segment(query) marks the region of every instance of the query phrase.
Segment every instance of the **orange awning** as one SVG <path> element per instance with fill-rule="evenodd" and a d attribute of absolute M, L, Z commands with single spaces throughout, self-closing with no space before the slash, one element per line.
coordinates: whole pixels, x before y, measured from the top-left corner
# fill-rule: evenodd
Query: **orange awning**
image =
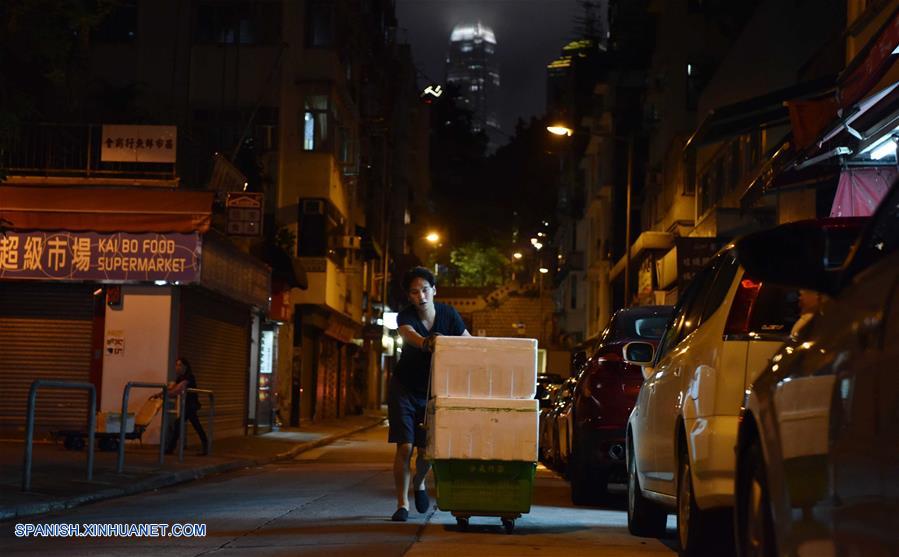
<path fill-rule="evenodd" d="M 0 215 L 2 226 L 16 230 L 55 230 L 113 232 L 177 232 L 181 233 L 198 232 L 203 233 L 209 230 L 214 192 L 197 191 L 68 187 L 32 187 L 0 186 Z"/>

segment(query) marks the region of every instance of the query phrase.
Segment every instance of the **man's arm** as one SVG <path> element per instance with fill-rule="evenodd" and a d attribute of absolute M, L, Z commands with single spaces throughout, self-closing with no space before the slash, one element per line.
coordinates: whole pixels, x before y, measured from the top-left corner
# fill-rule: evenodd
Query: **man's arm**
<path fill-rule="evenodd" d="M 402 325 L 398 327 L 398 332 L 405 344 L 409 344 L 421 350 L 427 350 L 426 346 L 427 339 L 418 334 L 411 325 Z"/>

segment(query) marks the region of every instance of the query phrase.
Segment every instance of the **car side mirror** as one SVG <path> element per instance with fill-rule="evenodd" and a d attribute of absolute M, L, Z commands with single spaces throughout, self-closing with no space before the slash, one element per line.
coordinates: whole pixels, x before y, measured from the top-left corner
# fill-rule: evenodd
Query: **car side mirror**
<path fill-rule="evenodd" d="M 647 342 L 637 341 L 626 343 L 623 349 L 623 358 L 626 363 L 635 365 L 646 366 L 651 365 L 654 354 L 654 349 L 653 345 Z"/>
<path fill-rule="evenodd" d="M 577 351 L 572 356 L 571 363 L 572 369 L 571 371 L 573 376 L 587 361 L 587 356 L 585 351 Z"/>
<path fill-rule="evenodd" d="M 830 293 L 833 287 L 832 273 L 827 273 L 827 268 L 832 266 L 828 256 L 828 239 L 827 231 L 818 226 L 811 225 L 807 222 L 797 222 L 782 225 L 742 237 L 735 242 L 738 260 L 751 278 L 764 282 L 771 282 L 785 286 Z"/>

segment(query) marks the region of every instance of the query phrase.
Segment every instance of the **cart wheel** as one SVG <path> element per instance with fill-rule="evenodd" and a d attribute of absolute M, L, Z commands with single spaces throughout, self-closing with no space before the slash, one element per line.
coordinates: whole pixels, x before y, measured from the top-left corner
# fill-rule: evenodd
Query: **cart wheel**
<path fill-rule="evenodd" d="M 457 525 L 459 529 L 464 531 L 468 529 L 469 525 L 469 518 L 467 517 L 456 517 L 456 519 Z"/>
<path fill-rule="evenodd" d="M 502 518 L 502 524 L 507 534 L 511 534 L 513 532 L 515 524 L 515 520 L 507 518 Z"/>
<path fill-rule="evenodd" d="M 85 445 L 84 439 L 79 435 L 67 435 L 65 439 L 64 444 L 65 448 L 69 450 L 78 451 L 83 450 Z"/>
<path fill-rule="evenodd" d="M 118 450 L 118 438 L 110 438 L 104 437 L 99 439 L 99 448 L 104 451 L 113 452 Z"/>

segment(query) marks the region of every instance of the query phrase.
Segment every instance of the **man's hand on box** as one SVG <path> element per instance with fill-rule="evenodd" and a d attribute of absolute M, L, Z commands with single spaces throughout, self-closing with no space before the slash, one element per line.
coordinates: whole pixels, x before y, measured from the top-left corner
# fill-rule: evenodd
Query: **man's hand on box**
<path fill-rule="evenodd" d="M 425 338 L 422 344 L 422 349 L 426 352 L 432 352 L 434 347 L 434 343 L 437 336 L 430 336 Z"/>

